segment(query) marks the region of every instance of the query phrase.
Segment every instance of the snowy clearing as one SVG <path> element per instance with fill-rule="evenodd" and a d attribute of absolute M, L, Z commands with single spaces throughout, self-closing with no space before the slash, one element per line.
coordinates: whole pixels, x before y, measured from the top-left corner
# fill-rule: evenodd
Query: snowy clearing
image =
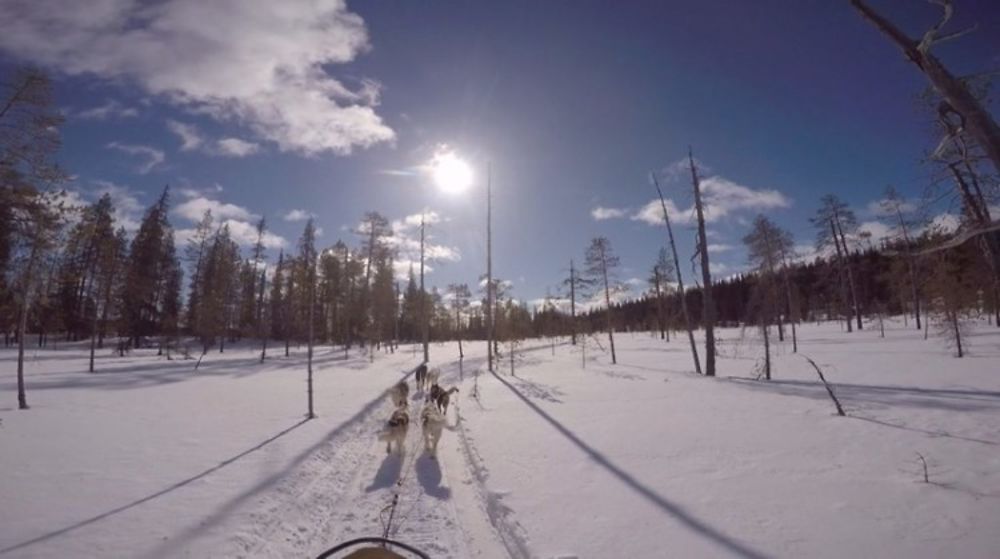
<path fill-rule="evenodd" d="M 884 340 L 871 330 L 845 335 L 835 323 L 800 327 L 800 350 L 821 365 L 850 417 L 839 417 L 808 362 L 781 344 L 772 382 L 752 380 L 759 349 L 738 330 L 723 330 L 719 378 L 707 379 L 691 374 L 690 347 L 679 335 L 667 343 L 643 333 L 617 335 L 618 365 L 590 339 L 584 369 L 580 346 L 532 339 L 517 355 L 514 377 L 505 358 L 494 377 L 485 371 L 483 343 L 466 344 L 466 359 L 460 363 L 456 344 L 432 345 L 432 364 L 442 367 L 442 385 L 459 387 L 435 462 L 421 452 L 419 424 L 410 427 L 405 456 L 387 455 L 376 434 L 391 410 L 384 391 L 418 365 L 421 356 L 408 347 L 370 362 L 363 354 L 321 347 L 316 356 L 317 420 L 305 422 L 305 348 L 261 364 L 251 346 L 209 354 L 196 373 L 192 361 L 168 361 L 145 349 L 121 359 L 102 352 L 95 375 L 87 373 L 83 346 L 29 352 L 28 380 L 29 411 L 15 411 L 14 351 L 1 352 L 0 457 L 0 557 L 310 557 L 340 540 L 382 533 L 381 510 L 399 493 L 392 534 L 438 557 L 841 557 L 845 556 L 996 557 L 1000 534 L 1000 330 L 981 326 L 969 337 L 971 356 L 955 360 L 937 340 L 892 322 Z M 411 391 L 411 413 L 416 416 L 421 396 Z M 929 483 L 924 483 L 919 453 L 927 460 Z"/>

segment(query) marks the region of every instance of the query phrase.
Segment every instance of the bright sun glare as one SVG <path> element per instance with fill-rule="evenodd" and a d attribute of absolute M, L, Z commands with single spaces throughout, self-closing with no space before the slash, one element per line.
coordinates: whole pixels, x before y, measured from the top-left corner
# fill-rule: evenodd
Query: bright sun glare
<path fill-rule="evenodd" d="M 450 151 L 436 154 L 431 163 L 431 170 L 434 181 L 441 190 L 449 194 L 458 194 L 464 191 L 471 185 L 473 177 L 472 169 L 467 163 Z"/>

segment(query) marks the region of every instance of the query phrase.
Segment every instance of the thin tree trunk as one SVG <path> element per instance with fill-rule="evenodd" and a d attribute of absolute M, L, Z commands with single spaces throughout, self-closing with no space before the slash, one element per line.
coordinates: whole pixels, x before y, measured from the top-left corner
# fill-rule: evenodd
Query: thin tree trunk
<path fill-rule="evenodd" d="M 602 269 L 604 281 L 606 304 L 606 311 L 607 327 L 612 358 L 612 363 L 616 365 L 616 357 L 613 333 L 613 325 L 611 313 L 611 308 L 608 277 L 607 270 L 607 263 L 602 252 Z"/>
<path fill-rule="evenodd" d="M 953 330 L 957 352 L 957 357 L 962 358 L 964 354 L 962 345 L 961 334 L 957 311 L 950 311 L 948 314 Z"/>
<path fill-rule="evenodd" d="M 766 380 L 771 380 L 771 361 L 768 325 L 766 319 L 762 329 L 765 352 L 765 376 Z"/>
<path fill-rule="evenodd" d="M 312 368 L 313 352 L 314 320 L 315 300 L 315 277 L 308 277 L 315 274 L 307 274 L 307 279 L 310 283 L 309 290 L 309 307 L 308 318 L 309 322 L 308 329 L 307 370 L 308 376 L 307 380 L 308 402 L 308 418 L 312 419 L 316 417 L 314 412 L 313 399 L 313 366 Z M 315 261 L 306 265 L 315 266 Z"/>
<path fill-rule="evenodd" d="M 691 150 L 689 148 L 689 155 L 694 193 L 696 211 L 698 222 L 699 251 L 703 284 L 703 318 L 706 334 L 706 376 L 715 376 L 716 372 L 715 361 L 715 337 L 714 333 L 715 309 L 712 291 L 712 284 L 707 246 L 707 237 L 699 181 Z"/>
<path fill-rule="evenodd" d="M 423 213 L 421 214 L 420 235 L 420 281 L 421 303 L 421 320 L 423 352 L 423 363 L 429 363 L 429 326 L 428 299 L 424 284 L 425 266 L 425 219 Z"/>
<path fill-rule="evenodd" d="M 574 262 L 571 258 L 570 274 L 571 304 L 571 341 L 572 345 L 577 345 L 577 326 L 575 304 L 575 286 L 576 282 L 575 273 Z"/>
<path fill-rule="evenodd" d="M 846 316 L 846 326 L 849 333 L 853 331 L 850 314 L 848 309 L 849 305 L 847 286 L 845 263 L 845 257 L 841 250 L 840 241 L 833 218 L 830 222 L 831 231 L 835 245 L 838 266 L 838 270 L 842 308 L 841 316 Z"/>
<path fill-rule="evenodd" d="M 690 343 L 696 374 L 702 374 L 696 342 L 694 337 L 691 319 L 686 300 L 686 294 L 683 282 L 681 269 L 667 209 L 665 203 L 662 191 L 654 174 L 650 174 L 656 188 L 661 204 L 664 220 L 667 230 L 674 263 L 674 267 L 677 274 L 679 296 L 683 315 L 685 320 L 685 325 Z"/>
<path fill-rule="evenodd" d="M 848 251 L 846 239 L 838 216 L 836 220 L 837 229 L 839 233 L 845 256 L 844 265 L 846 271 L 851 299 L 853 304 L 853 309 L 857 325 L 859 331 L 863 329 L 862 319 L 860 311 L 852 269 L 850 263 L 850 252 Z"/>

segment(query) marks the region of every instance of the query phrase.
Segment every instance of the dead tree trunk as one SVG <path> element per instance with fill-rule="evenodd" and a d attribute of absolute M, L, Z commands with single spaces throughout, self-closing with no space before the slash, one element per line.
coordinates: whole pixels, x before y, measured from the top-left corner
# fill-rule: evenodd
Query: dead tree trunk
<path fill-rule="evenodd" d="M 695 205 L 698 224 L 698 252 L 700 256 L 701 269 L 703 282 L 703 310 L 702 317 L 706 334 L 706 367 L 705 372 L 706 376 L 715 376 L 715 337 L 714 332 L 715 308 L 712 293 L 712 284 L 707 246 L 708 246 L 699 180 L 692 153 L 689 148 L 689 156 L 694 194 Z"/>
<path fill-rule="evenodd" d="M 690 343 L 696 373 L 700 375 L 702 372 L 691 320 L 686 300 L 686 294 L 683 282 L 681 270 L 675 242 L 669 217 L 662 191 L 655 176 L 652 172 L 651 177 L 660 199 L 664 222 L 667 230 L 675 268 L 677 275 L 678 289 L 682 312 L 685 322 L 686 329 Z"/>
<path fill-rule="evenodd" d="M 954 38 L 970 30 L 953 33 L 939 37 L 938 34 L 951 17 L 952 9 L 950 0 L 940 0 L 934 3 L 941 5 L 944 11 L 942 19 L 932 28 L 925 33 L 919 42 L 912 39 L 905 34 L 892 23 L 876 12 L 862 0 L 850 0 L 851 4 L 868 20 L 902 50 L 907 59 L 914 63 L 927 78 L 937 92 L 950 107 L 962 116 L 969 133 L 982 147 L 996 169 L 1000 172 L 1000 128 L 989 113 L 969 90 L 962 80 L 952 75 L 929 50 L 934 43 Z"/>

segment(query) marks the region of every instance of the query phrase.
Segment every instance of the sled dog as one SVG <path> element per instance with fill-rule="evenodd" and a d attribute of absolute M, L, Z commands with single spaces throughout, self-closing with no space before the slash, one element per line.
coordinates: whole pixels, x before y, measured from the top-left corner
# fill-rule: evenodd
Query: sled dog
<path fill-rule="evenodd" d="M 395 407 L 406 407 L 409 394 L 408 383 L 403 379 L 389 390 L 389 394 Z"/>
<path fill-rule="evenodd" d="M 408 428 L 409 420 L 409 414 L 405 407 L 400 407 L 393 412 L 384 429 L 379 436 L 380 440 L 386 441 L 387 445 L 387 454 L 391 453 L 392 449 L 392 443 L 394 442 L 398 452 L 402 453 Z"/>
<path fill-rule="evenodd" d="M 433 459 L 436 455 L 436 450 L 445 423 L 445 419 L 438 409 L 435 403 L 431 402 L 427 402 L 424 406 L 421 415 L 423 438 L 425 451 L 429 453 Z"/>

